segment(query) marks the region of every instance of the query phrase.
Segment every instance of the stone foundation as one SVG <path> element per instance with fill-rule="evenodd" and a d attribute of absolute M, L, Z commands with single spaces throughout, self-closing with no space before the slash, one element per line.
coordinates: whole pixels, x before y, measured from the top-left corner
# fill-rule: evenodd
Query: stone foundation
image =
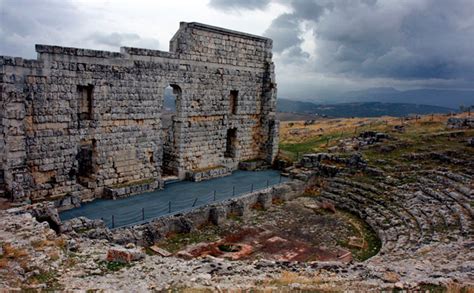
<path fill-rule="evenodd" d="M 214 178 L 223 177 L 232 174 L 233 168 L 222 166 L 218 166 L 220 167 L 208 168 L 209 169 L 191 171 L 187 172 L 186 177 L 189 181 L 199 182 L 204 180 L 208 180 Z"/>
<path fill-rule="evenodd" d="M 150 182 L 145 182 L 139 183 L 141 182 L 134 183 L 128 186 L 124 186 L 108 187 L 104 188 L 104 197 L 106 198 L 113 199 L 122 198 L 134 195 L 152 191 L 158 188 L 160 185 L 158 181 L 154 181 Z"/>
<path fill-rule="evenodd" d="M 239 169 L 243 170 L 254 171 L 259 170 L 269 165 L 263 160 L 251 160 L 249 161 L 243 161 L 239 163 Z"/>

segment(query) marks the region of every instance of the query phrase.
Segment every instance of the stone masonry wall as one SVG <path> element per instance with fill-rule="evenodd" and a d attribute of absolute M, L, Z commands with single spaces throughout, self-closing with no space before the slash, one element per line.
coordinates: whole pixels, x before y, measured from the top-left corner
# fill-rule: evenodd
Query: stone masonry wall
<path fill-rule="evenodd" d="M 170 43 L 170 52 L 122 47 L 120 53 L 42 45 L 37 45 L 38 59 L 34 60 L 0 56 L 0 95 L 2 104 L 0 130 L 5 142 L 1 145 L 0 170 L 4 170 L 6 188 L 16 201 L 29 200 L 33 201 L 52 200 L 71 203 L 102 197 L 105 188 L 109 189 L 160 182 L 165 168 L 165 175 L 176 175 L 183 180 L 187 173 L 208 168 L 237 168 L 239 160 L 264 159 L 271 163 L 276 155 L 278 126 L 275 115 L 276 86 L 271 52 L 272 42 L 268 39 L 196 23 L 181 23 L 180 28 Z M 172 119 L 171 132 L 164 133 L 161 122 L 164 91 L 169 84 L 173 87 L 177 96 L 177 113 Z M 163 143 L 168 135 L 168 143 Z"/>

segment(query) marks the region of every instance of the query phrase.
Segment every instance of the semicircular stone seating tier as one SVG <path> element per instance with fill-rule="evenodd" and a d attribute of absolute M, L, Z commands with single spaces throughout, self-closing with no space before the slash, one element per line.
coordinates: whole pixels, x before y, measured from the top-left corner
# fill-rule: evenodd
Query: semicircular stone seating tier
<path fill-rule="evenodd" d="M 339 207 L 347 210 L 358 215 L 368 223 L 378 235 L 382 242 L 382 247 L 377 257 L 383 257 L 393 259 L 402 259 L 424 247 L 464 239 L 472 239 L 474 229 L 474 212 L 472 206 L 474 198 L 474 191 L 472 187 L 472 178 L 469 174 L 438 171 L 425 171 L 417 173 L 415 182 L 404 184 L 391 180 L 386 180 L 375 185 L 371 185 L 350 180 L 346 178 L 336 177 L 330 180 L 330 184 L 321 192 L 322 198 L 333 202 Z"/>

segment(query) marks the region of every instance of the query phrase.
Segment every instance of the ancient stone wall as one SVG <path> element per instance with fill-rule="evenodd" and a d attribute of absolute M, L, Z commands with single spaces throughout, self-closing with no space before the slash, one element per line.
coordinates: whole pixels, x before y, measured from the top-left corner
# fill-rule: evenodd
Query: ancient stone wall
<path fill-rule="evenodd" d="M 163 173 L 184 179 L 187 174 L 213 168 L 237 168 L 239 161 L 251 159 L 264 159 L 271 163 L 276 155 L 278 126 L 275 115 L 276 86 L 271 52 L 272 42 L 268 39 L 196 23 L 181 23 L 180 28 L 170 43 L 170 52 L 123 47 L 120 52 L 112 52 L 42 45 L 37 45 L 38 60 L 30 60 L 0 56 L 0 83 L 2 107 L 0 129 L 5 141 L 0 164 L 4 170 L 7 188 L 17 201 L 28 199 L 35 201 L 52 200 L 75 202 L 103 196 L 104 190 L 136 185 L 158 186 L 149 182 L 161 182 Z M 177 110 L 169 130 L 163 131 L 161 120 L 164 91 L 168 84 L 172 86 L 177 97 Z"/>

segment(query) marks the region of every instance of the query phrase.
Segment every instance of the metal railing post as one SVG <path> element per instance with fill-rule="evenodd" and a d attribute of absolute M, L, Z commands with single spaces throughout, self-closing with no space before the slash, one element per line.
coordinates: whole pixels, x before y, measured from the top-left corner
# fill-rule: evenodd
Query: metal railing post
<path fill-rule="evenodd" d="M 112 228 L 116 227 L 115 226 L 114 214 L 113 216 L 112 214 Z"/>
<path fill-rule="evenodd" d="M 169 201 L 169 206 L 168 213 L 171 213 L 171 201 Z"/>
<path fill-rule="evenodd" d="M 252 182 L 251 187 L 251 191 L 249 192 L 253 193 L 254 186 Z"/>
<path fill-rule="evenodd" d="M 269 180 L 267 178 L 267 189 L 269 186 Z"/>
<path fill-rule="evenodd" d="M 144 208 L 142 208 L 142 220 L 144 220 L 145 219 Z"/>
<path fill-rule="evenodd" d="M 213 197 L 213 201 L 216 201 L 216 190 L 214 190 Z"/>

